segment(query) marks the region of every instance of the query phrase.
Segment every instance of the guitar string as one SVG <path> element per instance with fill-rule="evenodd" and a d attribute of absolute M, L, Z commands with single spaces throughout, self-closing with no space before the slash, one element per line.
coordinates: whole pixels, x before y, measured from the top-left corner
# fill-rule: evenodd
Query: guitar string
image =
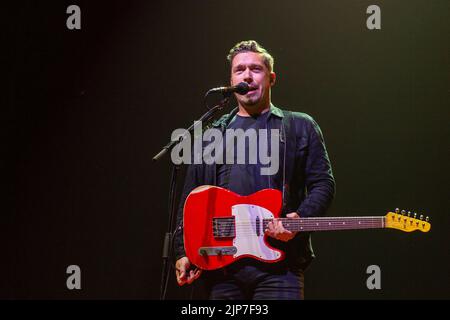
<path fill-rule="evenodd" d="M 312 226 L 341 226 L 352 225 L 375 224 L 380 224 L 384 221 L 374 221 L 366 222 L 356 221 L 354 222 L 348 222 L 342 223 L 344 222 L 336 223 L 338 222 L 316 223 L 287 223 L 282 225 L 285 227 L 296 227 L 307 226 L 305 227 Z M 269 224 L 267 223 L 258 224 L 256 223 L 250 223 L 246 224 L 239 224 L 237 225 L 233 224 L 229 224 L 213 225 L 214 228 L 221 228 L 225 229 L 228 228 L 233 228 L 240 229 L 250 227 L 256 227 L 262 225 L 266 226 Z"/>
<path fill-rule="evenodd" d="M 287 220 L 289 219 L 276 219 L 288 225 L 308 225 L 327 224 L 331 224 L 333 225 L 346 223 L 348 224 L 371 223 L 377 223 L 387 221 L 383 218 L 373 218 L 369 219 L 353 219 L 349 220 L 347 219 L 337 220 L 333 219 L 333 220 L 328 219 L 320 220 L 304 220 L 298 221 L 295 219 Z M 237 226 L 255 225 L 258 223 L 255 221 L 241 221 L 237 222 L 233 221 L 212 221 L 213 225 L 224 227 Z M 411 219 L 403 219 L 399 221 L 396 219 L 394 222 L 398 223 L 399 222 L 414 224 L 420 223 L 425 223 L 424 221 Z M 265 219 L 261 222 L 266 224 L 273 221 L 273 219 Z"/>
<path fill-rule="evenodd" d="M 225 238 L 236 237 L 236 235 L 247 237 L 245 236 L 265 236 L 266 234 L 266 232 L 262 232 L 258 235 L 255 231 L 253 232 L 240 232 L 236 234 L 237 233 L 221 233 L 219 234 L 213 233 L 213 237 L 216 238 Z M 300 232 L 312 232 L 319 231 L 317 232 L 324 231 L 325 230 L 305 230 Z M 341 229 L 334 229 L 331 231 L 336 231 L 349 230 L 343 228 Z M 367 227 L 369 228 L 362 228 L 358 230 L 376 229 L 378 228 L 373 228 Z"/>
<path fill-rule="evenodd" d="M 307 225 L 297 226 L 295 227 L 314 228 L 319 229 L 331 227 L 336 228 L 338 227 L 343 228 L 353 227 L 360 226 L 382 226 L 382 224 L 380 223 L 366 223 L 364 224 L 351 224 L 341 225 L 343 224 L 337 225 Z M 250 226 L 243 226 L 239 228 L 228 227 L 224 227 L 214 228 L 217 230 L 236 230 L 240 231 L 244 230 L 254 230 L 258 227 L 256 225 Z M 261 227 L 267 227 L 267 225 L 262 225 L 264 226 L 258 226 Z M 287 226 L 288 229 L 291 226 Z"/>
<path fill-rule="evenodd" d="M 255 231 L 249 231 L 247 232 L 240 232 L 236 233 L 232 232 L 228 233 L 227 232 L 219 233 L 213 233 L 213 237 L 218 238 L 224 238 L 235 237 L 236 235 L 243 236 L 258 236 L 258 233 Z M 312 232 L 319 231 L 317 232 L 323 231 L 327 231 L 323 229 L 309 229 L 307 230 L 301 230 L 297 232 Z M 335 228 L 337 229 L 327 230 L 330 231 L 335 231 L 348 230 L 348 228 Z M 377 229 L 380 227 L 368 227 L 364 228 L 359 228 L 359 230 L 373 229 Z M 260 235 L 261 236 L 267 235 L 266 234 L 265 230 L 263 233 L 261 230 Z"/>
<path fill-rule="evenodd" d="M 278 218 L 282 221 L 287 221 L 291 219 L 290 223 L 285 225 L 285 228 L 290 229 L 290 227 L 302 227 L 302 230 L 291 230 L 294 231 L 300 231 L 331 230 L 359 229 L 376 228 L 380 228 L 384 227 L 385 221 L 383 221 L 386 217 L 352 217 L 353 219 L 349 220 L 346 218 L 331 219 L 324 217 L 320 217 L 320 219 L 316 218 L 304 218 L 300 221 L 295 220 L 292 218 Z M 243 235 L 256 233 L 257 225 L 256 221 L 241 221 L 237 223 L 233 221 L 224 222 L 219 220 L 219 224 L 213 222 L 214 234 L 218 236 L 234 234 L 234 231 Z M 405 222 L 403 218 L 403 221 L 395 221 L 405 223 L 415 227 L 424 227 L 425 223 L 420 224 L 420 221 L 414 221 L 414 219 L 407 219 Z M 262 228 L 266 228 L 268 221 L 273 221 L 273 219 L 263 219 Z M 220 218 L 223 219 L 234 220 L 234 218 Z M 259 223 L 259 227 L 261 230 L 261 223 Z M 306 219 L 309 221 L 305 223 Z"/>
<path fill-rule="evenodd" d="M 249 226 L 246 228 L 234 229 L 230 230 L 226 230 L 226 228 L 222 228 L 218 230 L 213 231 L 213 234 L 217 236 L 234 235 L 237 233 L 240 235 L 252 235 L 257 233 L 256 228 L 251 228 L 254 226 Z M 380 223 L 366 223 L 357 225 L 358 229 L 373 228 L 381 228 L 383 225 Z M 297 230 L 300 231 L 305 231 L 324 230 L 328 227 L 330 227 L 329 225 L 321 226 L 313 225 L 309 225 L 306 229 L 308 230 Z M 347 224 L 349 225 L 334 225 L 332 230 L 343 230 L 356 227 L 356 225 Z"/>
<path fill-rule="evenodd" d="M 383 225 L 386 223 L 383 221 L 372 221 L 368 222 L 354 221 L 355 222 L 338 223 L 334 222 L 322 223 L 295 223 L 285 224 L 282 226 L 286 228 L 293 227 L 338 227 L 340 226 L 345 227 L 352 226 L 377 225 Z M 267 227 L 268 223 L 265 223 L 257 225 L 256 223 L 250 223 L 246 224 L 238 224 L 240 225 L 231 224 L 223 225 L 225 224 L 211 226 L 216 229 L 231 229 L 244 230 L 248 228 L 255 228 L 259 226 Z M 409 226 L 425 226 L 425 223 L 414 223 L 402 222 Z"/>
<path fill-rule="evenodd" d="M 356 229 L 373 228 L 384 228 L 384 221 L 379 220 L 377 221 L 367 221 L 363 222 L 359 221 L 353 221 L 350 223 L 343 224 L 341 223 L 325 223 L 320 224 L 316 223 L 302 224 L 297 224 L 287 225 L 284 227 L 288 229 L 292 226 L 297 227 L 301 226 L 303 230 L 291 230 L 294 231 L 299 231 L 330 230 Z M 248 223 L 244 224 L 240 223 L 235 229 L 233 225 L 222 226 L 224 225 L 213 227 L 215 230 L 212 232 L 219 233 L 226 233 L 228 234 L 234 230 L 242 234 L 243 232 L 250 231 L 250 233 L 255 233 L 258 226 L 261 229 L 261 225 L 257 226 L 256 223 Z M 411 223 L 410 226 L 421 228 L 425 227 L 426 223 L 422 223 Z M 262 226 L 263 228 L 267 227 L 267 224 Z"/>
<path fill-rule="evenodd" d="M 284 225 L 285 229 L 287 227 L 295 226 L 293 227 L 344 227 L 351 226 L 372 225 L 382 225 L 382 224 L 381 220 L 380 222 L 355 223 L 339 224 L 308 224 Z M 235 227 L 233 225 L 225 226 L 213 226 L 213 228 L 218 229 L 233 229 L 244 230 L 246 229 L 260 227 L 260 226 L 267 227 L 267 224 L 255 225 L 257 224 L 249 224 L 247 225 L 243 225 Z"/>
<path fill-rule="evenodd" d="M 367 219 L 338 221 L 336 220 L 319 220 L 321 221 L 313 220 L 304 220 L 300 221 L 290 220 L 285 220 L 277 219 L 287 225 L 306 225 L 329 224 L 339 224 L 346 223 L 350 224 L 355 223 L 378 223 L 383 221 L 383 218 L 378 218 L 376 219 Z M 236 227 L 252 225 L 254 226 L 259 223 L 255 221 L 241 221 L 237 222 L 233 221 L 212 221 L 213 226 L 227 227 L 236 226 Z M 273 221 L 273 219 L 265 219 L 258 224 L 267 224 Z"/>
<path fill-rule="evenodd" d="M 327 230 L 331 231 L 336 230 L 336 231 L 341 230 L 346 230 L 351 229 L 355 230 L 360 229 L 364 229 L 383 228 L 383 226 L 379 224 L 377 225 L 368 224 L 366 225 L 359 225 L 357 229 L 352 226 L 335 226 L 335 228 L 330 229 L 324 228 L 320 226 L 313 226 L 310 228 L 306 228 L 302 230 L 291 230 L 294 231 L 304 232 L 317 231 L 323 231 Z M 213 231 L 213 236 L 224 236 L 222 237 L 232 236 L 237 234 L 242 235 L 253 235 L 257 234 L 256 229 L 249 228 L 244 230 L 219 230 Z M 422 225 L 414 226 L 418 229 L 426 227 Z"/>
<path fill-rule="evenodd" d="M 383 223 L 383 220 L 379 219 L 380 220 L 362 221 L 361 220 L 355 221 L 346 221 L 342 222 L 332 221 L 327 221 L 315 222 L 311 221 L 305 222 L 284 222 L 283 225 L 286 226 L 311 226 L 326 225 L 331 226 L 344 225 L 348 224 L 349 225 L 372 224 L 376 224 Z M 266 225 L 271 222 L 265 221 L 261 223 L 253 222 L 247 222 L 231 223 L 233 222 L 225 223 L 213 223 L 213 227 L 220 228 L 229 228 L 233 227 L 238 228 L 252 226 L 254 227 L 258 225 Z"/>
<path fill-rule="evenodd" d="M 335 218 L 321 218 L 316 217 L 312 218 L 268 218 L 260 219 L 260 221 L 270 221 L 274 220 L 289 221 L 333 221 L 352 220 L 362 220 L 381 219 L 385 219 L 385 217 L 357 217 Z M 235 218 L 214 218 L 213 222 L 214 221 L 223 222 L 225 223 L 230 222 L 235 222 Z M 238 221 L 240 222 L 244 222 L 255 221 L 257 220 L 246 220 L 242 221 Z"/>
<path fill-rule="evenodd" d="M 299 230 L 290 230 L 295 232 L 297 231 L 299 232 L 320 231 L 324 231 L 329 230 L 327 231 L 342 230 L 346 230 L 350 229 L 355 230 L 362 229 L 383 228 L 383 226 L 381 225 L 361 225 L 357 228 L 353 228 L 352 226 L 339 226 L 331 229 L 323 228 L 315 226 L 310 228 L 306 228 Z M 247 229 L 245 230 L 219 230 L 213 231 L 213 235 L 231 235 L 238 234 L 242 235 L 249 234 L 257 234 L 257 230 L 255 229 Z M 414 226 L 419 229 L 420 229 L 424 227 L 425 226 Z M 261 228 L 260 232 L 264 231 Z"/>

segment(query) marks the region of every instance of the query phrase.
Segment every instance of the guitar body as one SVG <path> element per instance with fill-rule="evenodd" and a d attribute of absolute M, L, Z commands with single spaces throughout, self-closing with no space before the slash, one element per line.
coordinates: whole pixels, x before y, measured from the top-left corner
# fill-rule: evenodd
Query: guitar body
<path fill-rule="evenodd" d="M 228 190 L 214 186 L 200 186 L 192 191 L 187 197 L 184 207 L 184 243 L 187 256 L 194 265 L 204 270 L 211 270 L 221 268 L 245 257 L 249 257 L 266 262 L 275 262 L 284 259 L 283 252 L 268 245 L 263 231 L 263 220 L 277 218 L 282 208 L 282 198 L 280 190 L 270 189 L 265 189 L 248 196 L 241 196 Z"/>

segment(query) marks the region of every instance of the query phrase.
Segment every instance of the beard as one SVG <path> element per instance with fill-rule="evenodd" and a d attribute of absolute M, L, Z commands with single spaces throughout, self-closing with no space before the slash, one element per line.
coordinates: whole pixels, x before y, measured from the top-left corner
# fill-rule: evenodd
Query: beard
<path fill-rule="evenodd" d="M 238 99 L 243 105 L 251 107 L 252 106 L 254 106 L 260 103 L 261 99 L 261 96 L 253 97 L 254 96 L 246 97 L 245 96 L 240 99 Z"/>

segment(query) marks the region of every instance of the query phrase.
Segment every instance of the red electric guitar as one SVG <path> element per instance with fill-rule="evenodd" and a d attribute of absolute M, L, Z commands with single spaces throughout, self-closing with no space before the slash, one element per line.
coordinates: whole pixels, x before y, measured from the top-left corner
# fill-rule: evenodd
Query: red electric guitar
<path fill-rule="evenodd" d="M 272 263 L 284 259 L 284 253 L 280 250 L 269 246 L 265 238 L 264 232 L 268 223 L 279 216 L 282 204 L 282 196 L 280 190 L 270 189 L 265 189 L 248 196 L 242 196 L 220 187 L 206 185 L 195 188 L 188 196 L 184 206 L 184 241 L 186 253 L 191 262 L 201 269 L 212 270 L 226 266 L 244 257 L 250 257 L 265 262 Z M 397 209 L 395 213 L 390 211 L 386 216 L 348 217 L 281 218 L 284 227 L 291 231 L 315 231 L 378 228 L 392 228 L 407 232 L 418 230 L 428 232 L 431 227 L 427 217 L 424 221 L 422 214 L 418 220 L 415 213 L 413 218 Z"/>

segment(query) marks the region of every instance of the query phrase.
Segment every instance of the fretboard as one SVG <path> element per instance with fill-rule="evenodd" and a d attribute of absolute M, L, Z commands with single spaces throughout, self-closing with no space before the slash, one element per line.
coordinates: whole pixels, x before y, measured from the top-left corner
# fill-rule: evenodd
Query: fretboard
<path fill-rule="evenodd" d="M 276 220 L 281 220 L 284 228 L 292 232 L 303 231 L 307 232 L 312 231 L 322 231 L 343 230 L 360 229 L 381 228 L 385 228 L 385 216 L 371 217 L 365 217 L 322 217 L 300 218 L 279 218 Z M 215 238 L 230 237 L 235 237 L 237 231 L 244 234 L 253 233 L 256 235 L 263 235 L 266 229 L 268 229 L 268 223 L 274 220 L 272 219 L 264 219 L 261 221 L 257 218 L 253 221 L 247 221 L 241 222 L 236 225 L 234 218 L 213 218 L 213 234 Z"/>
<path fill-rule="evenodd" d="M 385 228 L 385 216 L 379 217 L 322 217 L 300 218 L 281 218 L 277 220 L 281 220 L 284 228 L 290 231 L 316 231 L 337 230 L 360 229 L 381 228 Z M 263 224 L 263 228 L 266 229 L 268 223 L 273 219 L 264 219 Z"/>

